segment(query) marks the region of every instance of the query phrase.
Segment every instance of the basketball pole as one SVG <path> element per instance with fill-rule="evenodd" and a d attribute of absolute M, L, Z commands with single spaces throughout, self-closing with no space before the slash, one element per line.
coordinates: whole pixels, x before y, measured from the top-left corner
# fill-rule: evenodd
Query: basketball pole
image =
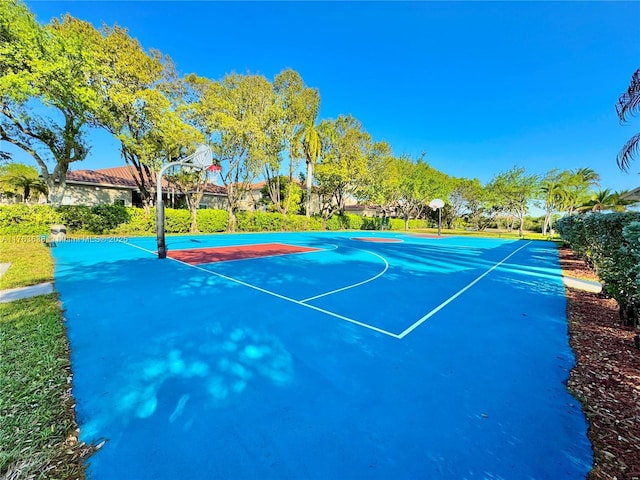
<path fill-rule="evenodd" d="M 175 166 L 188 166 L 194 168 L 205 169 L 210 167 L 212 164 L 211 150 L 207 145 L 202 145 L 197 148 L 195 153 L 186 157 L 182 160 L 169 163 L 161 168 L 156 177 L 156 225 L 157 247 L 158 259 L 165 259 L 167 255 L 165 236 L 165 220 L 164 203 L 162 195 L 162 177 L 166 170 Z"/>

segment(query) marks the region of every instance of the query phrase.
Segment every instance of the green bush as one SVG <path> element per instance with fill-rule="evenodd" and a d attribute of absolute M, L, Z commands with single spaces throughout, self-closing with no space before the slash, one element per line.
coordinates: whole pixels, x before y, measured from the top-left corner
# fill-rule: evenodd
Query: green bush
<path fill-rule="evenodd" d="M 12 205 L 0 206 L 0 234 L 20 234 L 24 235 L 43 234 L 49 233 L 51 224 L 61 224 L 61 215 L 49 205 L 34 205 L 16 204 Z"/>
<path fill-rule="evenodd" d="M 285 219 L 285 229 L 289 231 L 315 231 L 322 230 L 322 219 L 316 216 L 307 218 L 306 216 L 302 215 L 288 215 Z"/>
<path fill-rule="evenodd" d="M 152 209 L 149 215 L 146 215 L 143 208 L 127 207 L 127 211 L 129 218 L 128 222 L 120 225 L 114 229 L 114 233 L 122 235 L 139 235 L 152 234 L 156 232 L 156 213 L 155 209 Z"/>
<path fill-rule="evenodd" d="M 96 234 L 101 234 L 111 232 L 121 224 L 126 223 L 130 220 L 130 216 L 126 207 L 118 205 L 105 205 L 107 204 L 91 207 L 91 211 L 93 215 L 92 222 L 89 226 L 89 231 Z"/>
<path fill-rule="evenodd" d="M 389 229 L 395 231 L 403 231 L 404 229 L 404 221 L 403 219 L 395 218 L 391 218 L 389 224 Z"/>
<path fill-rule="evenodd" d="M 67 233 L 84 233 L 99 234 L 110 233 L 117 229 L 121 224 L 126 223 L 130 220 L 130 213 L 124 206 L 110 205 L 87 206 L 73 205 L 65 205 L 58 208 L 62 222 L 67 228 Z"/>
<path fill-rule="evenodd" d="M 605 291 L 618 302 L 622 321 L 627 325 L 637 324 L 640 308 L 640 244 L 640 213 L 636 212 L 578 215 L 567 216 L 556 222 L 556 228 L 562 239 L 569 244 L 574 251 L 587 259 L 603 282 Z"/>
<path fill-rule="evenodd" d="M 334 215 L 333 216 L 327 219 L 326 222 L 326 229 L 330 231 L 335 231 L 340 230 L 344 228 L 342 216 Z"/>
<path fill-rule="evenodd" d="M 197 220 L 199 232 L 208 233 L 222 232 L 227 230 L 229 217 L 228 212 L 224 210 L 208 209 L 201 209 L 197 211 Z"/>
<path fill-rule="evenodd" d="M 381 217 L 362 217 L 362 224 L 360 228 L 363 230 L 379 230 L 381 229 L 382 219 Z"/>
<path fill-rule="evenodd" d="M 246 211 L 241 211 L 236 214 L 237 223 L 236 226 L 236 231 L 250 232 L 271 231 L 296 230 L 300 230 L 304 229 L 305 224 L 303 220 L 291 220 L 295 217 L 306 218 L 295 215 L 290 215 L 286 216 L 278 212 Z"/>
<path fill-rule="evenodd" d="M 190 232 L 191 218 L 190 210 L 165 208 L 165 231 L 168 233 L 186 233 Z"/>
<path fill-rule="evenodd" d="M 60 213 L 62 223 L 67 227 L 67 233 L 90 232 L 88 227 L 92 222 L 93 215 L 91 211 L 91 207 L 76 205 L 63 205 L 58 208 L 58 212 Z"/>

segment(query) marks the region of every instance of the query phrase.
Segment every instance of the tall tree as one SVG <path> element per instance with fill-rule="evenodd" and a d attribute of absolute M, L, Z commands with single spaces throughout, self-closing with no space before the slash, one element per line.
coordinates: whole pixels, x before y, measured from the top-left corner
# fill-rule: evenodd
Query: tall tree
<path fill-rule="evenodd" d="M 140 193 L 143 206 L 148 215 L 154 202 L 156 193 L 155 176 L 164 163 L 174 161 L 194 150 L 195 146 L 204 141 L 204 136 L 182 118 L 183 95 L 186 91 L 175 71 L 174 65 L 170 58 L 162 55 L 156 51 L 146 52 L 137 40 L 130 37 L 126 29 L 115 27 L 104 27 L 102 36 L 92 46 L 100 63 L 100 69 L 93 80 L 102 93 L 103 103 L 100 108 L 97 123 L 115 136 L 120 143 L 122 157 L 130 168 Z"/>
<path fill-rule="evenodd" d="M 409 220 L 413 218 L 420 218 L 426 211 L 431 200 L 437 198 L 446 199 L 451 191 L 452 185 L 447 175 L 432 167 L 422 159 L 415 162 L 408 158 L 401 158 L 397 160 L 399 180 L 399 197 L 397 203 L 397 209 L 405 221 L 405 230 L 408 230 Z"/>
<path fill-rule="evenodd" d="M 450 180 L 452 189 L 449 196 L 448 207 L 443 210 L 445 220 L 449 228 L 454 228 L 457 220 L 465 215 L 471 216 L 479 202 L 478 201 L 482 187 L 478 179 L 454 178 Z"/>
<path fill-rule="evenodd" d="M 299 188 L 294 181 L 294 173 L 298 166 L 299 161 L 305 154 L 302 142 L 307 126 L 315 122 L 319 106 L 319 94 L 317 90 L 306 86 L 298 73 L 290 69 L 286 69 L 274 77 L 273 86 L 275 97 L 275 108 L 279 115 L 279 125 L 271 131 L 270 136 L 275 146 L 282 145 L 282 151 L 276 152 L 265 166 L 265 174 L 270 192 L 271 199 L 277 211 L 284 214 L 288 212 L 290 207 L 289 200 L 295 197 L 293 190 Z M 288 168 L 288 178 L 286 182 L 287 194 L 281 200 L 280 193 L 281 186 L 280 181 L 283 175 L 282 169 L 284 163 Z M 280 160 L 284 155 L 288 156 L 286 164 Z M 280 141 L 275 141 L 274 135 L 281 135 Z"/>
<path fill-rule="evenodd" d="M 630 117 L 640 112 L 640 68 L 633 73 L 627 91 L 620 96 L 616 104 L 616 111 L 621 123 L 627 123 Z M 616 160 L 619 167 L 622 171 L 627 171 L 631 161 L 638 152 L 640 145 L 640 133 L 637 133 L 629 139 L 622 148 L 618 155 Z"/>
<path fill-rule="evenodd" d="M 542 230 L 543 235 L 546 235 L 551 226 L 551 224 L 554 213 L 562 211 L 567 204 L 569 190 L 572 179 L 572 174 L 569 170 L 560 171 L 553 169 L 545 174 L 540 183 L 540 197 L 543 203 L 545 214 Z"/>
<path fill-rule="evenodd" d="M 587 168 L 579 168 L 571 171 L 567 177 L 563 179 L 564 190 L 565 189 L 563 202 L 564 206 L 563 210 L 570 214 L 574 213 L 578 207 L 589 201 L 590 197 L 589 189 L 599 184 L 600 177 L 593 169 Z"/>
<path fill-rule="evenodd" d="M 396 208 L 398 200 L 400 196 L 399 188 L 400 182 L 398 171 L 397 159 L 393 156 L 391 148 L 388 143 L 382 141 L 373 143 L 367 154 L 367 161 L 366 176 L 361 189 L 358 193 L 358 199 L 365 202 L 371 203 L 381 208 L 384 215 Z"/>
<path fill-rule="evenodd" d="M 230 232 L 235 230 L 236 216 L 243 196 L 249 192 L 251 185 L 267 163 L 282 150 L 281 136 L 277 134 L 280 118 L 272 85 L 264 76 L 231 74 L 219 82 L 193 76 L 189 80 L 195 92 L 195 101 L 192 107 L 194 120 L 204 134 L 222 168 L 221 178 L 227 193 Z"/>
<path fill-rule="evenodd" d="M 26 7 L 17 0 L 0 1 L 0 36 L 2 43 L 0 50 L 0 140 L 9 142 L 31 155 L 36 162 L 49 192 L 49 201 L 55 205 L 60 204 L 66 183 L 66 174 L 71 163 L 85 160 L 89 150 L 86 138 L 87 129 L 100 103 L 100 96 L 90 79 L 96 66 L 96 61 L 89 46 L 99 34 L 90 23 L 80 21 L 68 15 L 59 20 L 54 20 L 47 26 L 41 27 Z M 54 165 L 50 171 L 49 164 Z"/>
<path fill-rule="evenodd" d="M 371 137 L 363 128 L 360 122 L 351 116 L 340 115 L 336 120 L 323 120 L 318 127 L 322 149 L 320 160 L 315 167 L 320 201 L 320 213 L 324 222 L 335 213 L 343 214 L 346 200 L 350 198 L 356 198 L 365 185 L 367 176 L 367 165 L 368 153 L 371 146 Z"/>
<path fill-rule="evenodd" d="M 528 211 L 530 202 L 533 200 L 538 190 L 538 185 L 539 181 L 537 176 L 527 174 L 524 168 L 516 166 L 507 171 L 500 173 L 493 178 L 488 187 L 496 196 L 497 204 L 505 214 L 512 215 L 518 222 L 518 227 L 519 235 L 523 237 L 523 231 L 524 217 Z"/>

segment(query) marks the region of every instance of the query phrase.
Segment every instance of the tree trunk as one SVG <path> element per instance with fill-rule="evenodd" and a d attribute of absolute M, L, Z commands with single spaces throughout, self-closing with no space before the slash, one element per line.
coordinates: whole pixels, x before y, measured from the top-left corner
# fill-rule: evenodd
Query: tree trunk
<path fill-rule="evenodd" d="M 309 158 L 307 159 L 306 166 L 307 166 L 306 181 L 306 215 L 308 219 L 311 214 L 311 199 L 312 181 L 313 165 Z"/>
<path fill-rule="evenodd" d="M 404 219 L 404 227 L 405 231 L 408 231 L 409 229 L 409 216 L 405 216 Z"/>
<path fill-rule="evenodd" d="M 522 239 L 523 235 L 524 217 L 525 216 L 521 216 L 519 222 L 519 235 Z"/>
<path fill-rule="evenodd" d="M 199 232 L 197 224 L 197 205 L 195 208 L 191 208 L 191 218 L 190 233 L 197 233 Z"/>
<path fill-rule="evenodd" d="M 229 203 L 227 210 L 229 215 L 228 226 L 228 232 L 235 232 L 236 228 L 236 218 L 235 209 Z"/>
<path fill-rule="evenodd" d="M 637 306 L 632 303 L 624 302 L 619 302 L 619 317 L 622 325 L 630 327 L 634 327 L 638 326 L 638 322 L 639 320 L 638 315 L 638 311 Z"/>
<path fill-rule="evenodd" d="M 545 216 L 542 233 L 544 234 L 542 235 L 547 235 L 547 231 L 549 230 L 551 222 L 552 212 L 551 210 L 547 210 Z"/>

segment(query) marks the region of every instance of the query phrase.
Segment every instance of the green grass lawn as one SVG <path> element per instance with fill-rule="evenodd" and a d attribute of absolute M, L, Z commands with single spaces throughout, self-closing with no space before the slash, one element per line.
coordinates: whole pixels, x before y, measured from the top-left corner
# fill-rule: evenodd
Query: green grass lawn
<path fill-rule="evenodd" d="M 475 230 L 449 229 L 441 228 L 441 235 L 465 236 L 482 237 L 513 239 L 517 239 L 521 238 L 517 230 L 510 231 L 494 229 L 489 229 L 482 231 Z M 560 241 L 560 237 L 556 235 L 552 236 L 546 235 L 546 236 L 538 232 L 524 231 L 522 238 L 526 240 L 543 240 Z M 410 233 L 418 233 L 437 234 L 437 228 L 427 228 L 425 229 L 413 229 L 408 232 Z"/>
<path fill-rule="evenodd" d="M 0 304 L 0 479 L 72 479 L 84 477 L 83 460 L 92 449 L 76 441 L 78 434 L 71 392 L 68 342 L 59 302 L 56 293 Z M 11 262 L 12 266 L 0 281 L 1 289 L 35 284 L 52 279 L 53 264 L 49 250 L 40 243 L 17 243 L 3 242 L 0 246 L 0 262 Z"/>
<path fill-rule="evenodd" d="M 49 249 L 42 243 L 37 241 L 37 236 L 0 235 L 0 263 L 11 263 L 9 269 L 0 279 L 0 290 L 5 289 L 27 286 L 53 280 L 53 261 Z M 20 241 L 25 238 L 32 241 Z"/>

